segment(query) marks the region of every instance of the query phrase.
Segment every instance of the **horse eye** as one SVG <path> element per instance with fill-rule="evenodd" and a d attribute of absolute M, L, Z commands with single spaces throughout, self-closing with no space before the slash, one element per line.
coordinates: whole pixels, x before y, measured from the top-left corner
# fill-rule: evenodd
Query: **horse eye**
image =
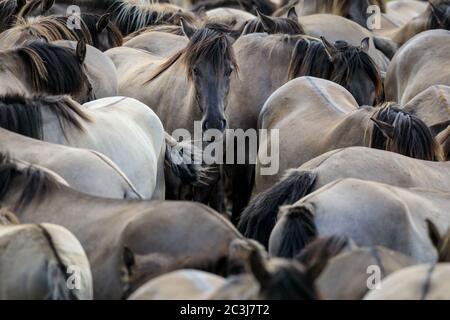
<path fill-rule="evenodd" d="M 234 69 L 231 67 L 229 67 L 226 72 L 226 75 L 229 76 L 230 76 Z"/>
<path fill-rule="evenodd" d="M 193 73 L 194 75 L 198 75 L 199 74 L 199 70 L 195 67 L 193 69 Z"/>

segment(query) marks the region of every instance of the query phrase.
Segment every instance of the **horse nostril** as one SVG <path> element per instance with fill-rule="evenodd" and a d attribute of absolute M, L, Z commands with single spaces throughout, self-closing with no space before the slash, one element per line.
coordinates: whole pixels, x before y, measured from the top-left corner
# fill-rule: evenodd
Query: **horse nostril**
<path fill-rule="evenodd" d="M 202 128 L 203 132 L 210 129 L 214 129 L 218 130 L 222 132 L 224 131 L 227 125 L 227 121 L 224 119 L 219 119 L 221 120 L 212 121 L 204 120 L 202 124 Z"/>

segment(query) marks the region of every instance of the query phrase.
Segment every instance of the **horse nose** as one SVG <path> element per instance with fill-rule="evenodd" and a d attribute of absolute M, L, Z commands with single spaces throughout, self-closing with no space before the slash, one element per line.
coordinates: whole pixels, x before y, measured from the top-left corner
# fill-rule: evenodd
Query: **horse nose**
<path fill-rule="evenodd" d="M 219 132 L 223 132 L 225 129 L 227 125 L 227 120 L 222 118 L 223 119 L 211 120 L 207 120 L 209 119 L 204 120 L 202 126 L 203 132 L 204 132 L 209 129 L 215 129 L 221 131 Z"/>

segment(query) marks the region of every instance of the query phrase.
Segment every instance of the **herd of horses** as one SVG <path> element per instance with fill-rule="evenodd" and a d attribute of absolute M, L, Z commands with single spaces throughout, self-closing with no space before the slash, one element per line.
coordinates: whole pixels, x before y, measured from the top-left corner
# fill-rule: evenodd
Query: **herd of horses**
<path fill-rule="evenodd" d="M 194 0 L 167 2 L 135 0 L 0 0 L 0 299 L 450 299 L 450 13 L 450 0 L 281 0 Z M 242 147 L 244 161 L 207 164 L 195 161 L 213 141 L 177 140 L 170 133 L 182 128 L 193 135 L 198 121 L 204 133 L 211 129 L 224 135 L 220 143 L 227 147 L 236 141 L 225 134 L 228 129 L 277 131 L 279 135 L 259 138 L 256 155 L 247 140 Z M 259 160 L 276 149 L 279 171 L 268 176 L 262 171 L 270 165 Z M 372 28 L 368 23 L 373 7 L 378 8 L 379 28 Z"/>

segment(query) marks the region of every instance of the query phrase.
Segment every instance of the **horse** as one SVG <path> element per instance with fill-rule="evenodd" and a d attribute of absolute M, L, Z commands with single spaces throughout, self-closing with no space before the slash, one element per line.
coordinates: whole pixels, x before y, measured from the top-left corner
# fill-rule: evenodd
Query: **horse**
<path fill-rule="evenodd" d="M 86 46 L 83 40 L 78 43 L 75 51 L 67 48 L 59 47 L 55 45 L 36 41 L 17 48 L 0 51 L 0 59 L 1 63 L 0 72 L 0 94 L 47 94 L 51 95 L 66 94 L 70 94 L 76 101 L 85 102 L 91 100 L 93 96 L 92 88 L 83 63 L 86 56 Z"/>
<path fill-rule="evenodd" d="M 301 16 L 305 16 L 324 13 L 325 14 L 331 14 L 343 17 L 353 21 L 363 27 L 368 29 L 367 21 L 369 17 L 368 11 L 369 7 L 375 5 L 379 7 L 382 13 L 386 12 L 386 0 L 366 0 L 362 1 L 344 0 L 291 0 L 286 4 L 275 12 L 273 16 L 281 16 L 286 15 L 290 8 L 294 6 L 300 17 Z"/>
<path fill-rule="evenodd" d="M 301 76 L 309 75 L 333 80 L 344 86 L 361 99 L 361 103 L 370 105 L 374 102 L 373 98 L 381 93 L 381 81 L 376 66 L 365 52 L 368 44 L 366 39 L 356 47 L 347 45 L 343 41 L 332 45 L 325 39 L 321 40 L 301 35 L 270 35 L 257 33 L 245 35 L 237 39 L 233 46 L 236 53 L 236 58 L 239 69 L 239 77 L 231 79 L 230 90 L 230 95 L 226 113 L 230 128 L 248 130 L 258 128 L 258 118 L 262 107 L 270 95 L 289 80 Z M 245 165 L 225 165 L 226 172 L 231 181 L 238 181 L 233 186 L 233 214 L 235 223 L 250 198 L 253 182 L 254 159 L 251 159 L 250 151 L 246 150 L 248 159 Z"/>
<path fill-rule="evenodd" d="M 267 253 L 257 244 L 247 240 L 235 239 L 230 243 L 230 259 L 240 259 L 245 265 L 247 273 L 232 276 L 224 278 L 200 271 L 186 269 L 168 273 L 153 279 L 142 286 L 129 297 L 130 300 L 188 299 L 201 300 L 212 300 L 237 299 L 241 300 L 288 299 L 320 299 L 321 295 L 314 283 L 332 255 L 336 253 L 339 239 L 331 237 L 326 244 L 321 246 L 320 251 L 315 248 L 309 252 L 315 259 L 304 263 L 299 260 L 291 260 L 276 258 L 268 258 Z"/>
<path fill-rule="evenodd" d="M 378 48 L 387 41 L 382 38 L 378 37 L 371 32 L 352 21 L 339 16 L 328 14 L 315 14 L 307 16 L 300 17 L 299 20 L 306 34 L 318 38 L 322 36 L 329 40 L 331 42 L 344 41 L 353 46 L 359 46 L 362 40 L 369 37 L 369 49 L 368 53 L 380 70 L 384 72 L 388 69 L 389 61 L 388 54 Z"/>
<path fill-rule="evenodd" d="M 406 103 L 423 91 L 433 85 L 450 85 L 450 70 L 447 63 L 447 54 L 449 47 L 450 31 L 444 30 L 429 30 L 421 33 L 410 40 L 398 50 L 391 62 L 386 76 L 385 83 L 386 99 L 399 102 L 401 105 Z"/>
<path fill-rule="evenodd" d="M 414 18 L 408 21 L 407 23 L 392 30 L 385 30 L 387 31 L 380 30 L 377 34 L 391 39 L 394 43 L 394 49 L 399 48 L 416 35 L 428 30 L 439 29 L 443 29 L 450 30 L 450 0 L 429 0 L 427 8 Z"/>
<path fill-rule="evenodd" d="M 447 280 L 450 275 L 450 263 L 440 263 L 438 264 L 424 264 L 412 266 L 398 271 L 390 275 L 380 283 L 380 290 L 374 290 L 369 292 L 364 298 L 364 300 L 440 300 L 446 300 L 450 299 L 449 289 Z"/>
<path fill-rule="evenodd" d="M 171 170 L 185 183 L 195 183 L 199 177 L 198 165 L 188 163 L 187 149 L 183 156 L 177 154 L 182 152 L 182 145 L 168 141 L 160 120 L 150 108 L 137 100 L 123 97 L 113 97 L 97 100 L 82 106 L 65 96 L 25 98 L 20 96 L 5 96 L 1 101 L 0 112 L 3 116 L 0 126 L 17 133 L 48 142 L 80 148 L 92 149 L 105 155 L 118 165 L 144 199 L 165 199 L 165 185 L 164 172 L 166 167 Z M 180 157 L 176 162 L 174 156 Z M 116 129 L 111 133 L 111 127 Z"/>
<path fill-rule="evenodd" d="M 284 204 L 292 204 L 329 183 L 339 179 L 352 178 L 379 182 L 405 188 L 427 188 L 449 192 L 450 188 L 448 170 L 450 162 L 437 162 L 425 161 L 404 156 L 396 153 L 364 147 L 351 147 L 331 151 L 317 157 L 304 164 L 299 168 L 287 171 L 284 177 L 270 188 L 254 197 L 242 214 L 238 228 L 245 236 L 257 240 L 267 246 L 269 237 L 275 223 L 279 207 Z"/>
<path fill-rule="evenodd" d="M 0 293 L 0 300 L 91 300 L 93 296 L 92 276 L 88 259 L 81 245 L 72 233 L 60 226 L 46 223 L 32 224 L 13 224 L 3 225 L 0 219 L 0 245 L 2 249 L 0 256 L 0 277 L 2 281 L 2 289 Z M 79 287 L 69 288 L 70 281 L 70 266 L 77 266 Z M 0 216 L 5 214 L 3 209 Z M 15 215 L 9 214 L 10 218 Z"/>
<path fill-rule="evenodd" d="M 279 134 L 274 141 L 269 137 L 261 139 L 256 166 L 255 189 L 255 194 L 262 192 L 272 185 L 286 169 L 300 166 L 310 160 L 324 153 L 334 149 L 353 146 L 366 146 L 395 152 L 419 159 L 434 161 L 442 159 L 441 150 L 428 127 L 420 119 L 405 112 L 392 103 L 385 103 L 375 108 L 369 107 L 359 107 L 352 96 L 342 87 L 330 81 L 311 77 L 302 77 L 290 81 L 272 94 L 269 98 L 261 111 L 258 128 L 268 130 L 278 130 Z M 274 147 L 283 156 L 275 160 L 276 163 L 264 163 L 260 161 L 265 155 L 272 154 Z M 276 172 L 266 173 L 270 168 L 276 168 Z"/>
<path fill-rule="evenodd" d="M 429 189 L 409 189 L 392 186 L 376 182 L 354 179 L 343 179 L 332 182 L 295 203 L 281 208 L 278 220 L 270 236 L 269 243 L 269 253 L 274 256 L 280 256 L 284 257 L 293 256 L 315 237 L 336 234 L 349 237 L 359 246 L 374 246 L 379 245 L 404 254 L 410 257 L 417 263 L 428 263 L 436 261 L 438 256 L 434 245 L 428 235 L 428 226 L 425 219 L 431 219 L 438 224 L 439 228 L 447 230 L 450 224 L 450 219 L 447 213 L 450 197 L 450 193 Z"/>
<path fill-rule="evenodd" d="M 0 150 L 16 159 L 37 165 L 44 168 L 47 168 L 59 175 L 70 187 L 81 192 L 100 197 L 123 199 L 142 199 L 142 197 L 131 182 L 119 168 L 109 158 L 95 151 L 69 147 L 47 143 L 39 140 L 29 138 L 4 129 L 0 127 Z"/>
<path fill-rule="evenodd" d="M 233 51 L 231 39 L 224 33 L 227 29 L 221 25 L 207 25 L 197 30 L 183 20 L 182 24 L 184 32 L 189 41 L 185 47 L 172 56 L 166 59 L 154 56 L 144 52 L 129 48 L 116 48 L 106 51 L 107 55 L 112 59 L 117 68 L 119 77 L 119 93 L 123 95 L 133 97 L 152 107 L 163 123 L 167 131 L 172 132 L 176 129 L 183 128 L 193 132 L 194 126 L 194 121 L 202 120 L 202 130 L 213 129 L 224 131 L 227 125 L 224 113 L 228 93 L 231 74 L 237 67 Z M 173 117 L 173 111 L 177 110 L 178 117 Z M 130 56 L 135 58 L 130 60 Z"/>
<path fill-rule="evenodd" d="M 169 270 L 183 267 L 179 262 L 189 260 L 189 267 L 195 268 L 197 263 L 208 263 L 217 268 L 226 261 L 229 244 L 233 239 L 242 237 L 231 224 L 213 210 L 203 205 L 190 202 L 118 200 L 99 198 L 80 193 L 57 182 L 47 174 L 33 167 L 19 168 L 13 160 L 3 156 L 0 162 L 1 191 L 0 196 L 2 207 L 11 209 L 23 223 L 40 223 L 44 222 L 59 224 L 72 232 L 79 240 L 85 250 L 91 266 L 94 285 L 94 299 L 119 299 L 129 292 L 129 288 Z"/>
<path fill-rule="evenodd" d="M 372 247 L 365 247 L 355 248 L 352 250 L 343 252 L 330 259 L 327 265 L 317 280 L 316 284 L 325 300 L 360 300 L 370 291 L 367 285 L 368 275 L 368 271 L 377 266 L 380 271 L 380 280 L 401 269 L 414 265 L 415 263 L 411 258 L 401 253 L 393 251 L 383 247 L 377 246 Z"/>
<path fill-rule="evenodd" d="M 242 25 L 241 30 L 242 30 L 241 35 L 252 33 L 259 33 L 264 32 L 270 34 L 278 34 L 276 33 L 295 35 L 305 34 L 302 26 L 298 21 L 298 17 L 294 6 L 288 12 L 286 17 L 273 17 L 267 16 L 257 11 L 258 17 L 247 21 L 246 23 Z"/>
<path fill-rule="evenodd" d="M 108 9 L 112 21 L 117 26 L 124 36 L 125 36 L 142 28 L 153 25 L 166 24 L 179 24 L 182 18 L 183 20 L 193 23 L 196 19 L 194 14 L 188 11 L 183 10 L 181 7 L 168 3 L 153 3 L 149 2 L 137 3 L 132 3 L 122 0 L 117 0 L 112 3 Z"/>

